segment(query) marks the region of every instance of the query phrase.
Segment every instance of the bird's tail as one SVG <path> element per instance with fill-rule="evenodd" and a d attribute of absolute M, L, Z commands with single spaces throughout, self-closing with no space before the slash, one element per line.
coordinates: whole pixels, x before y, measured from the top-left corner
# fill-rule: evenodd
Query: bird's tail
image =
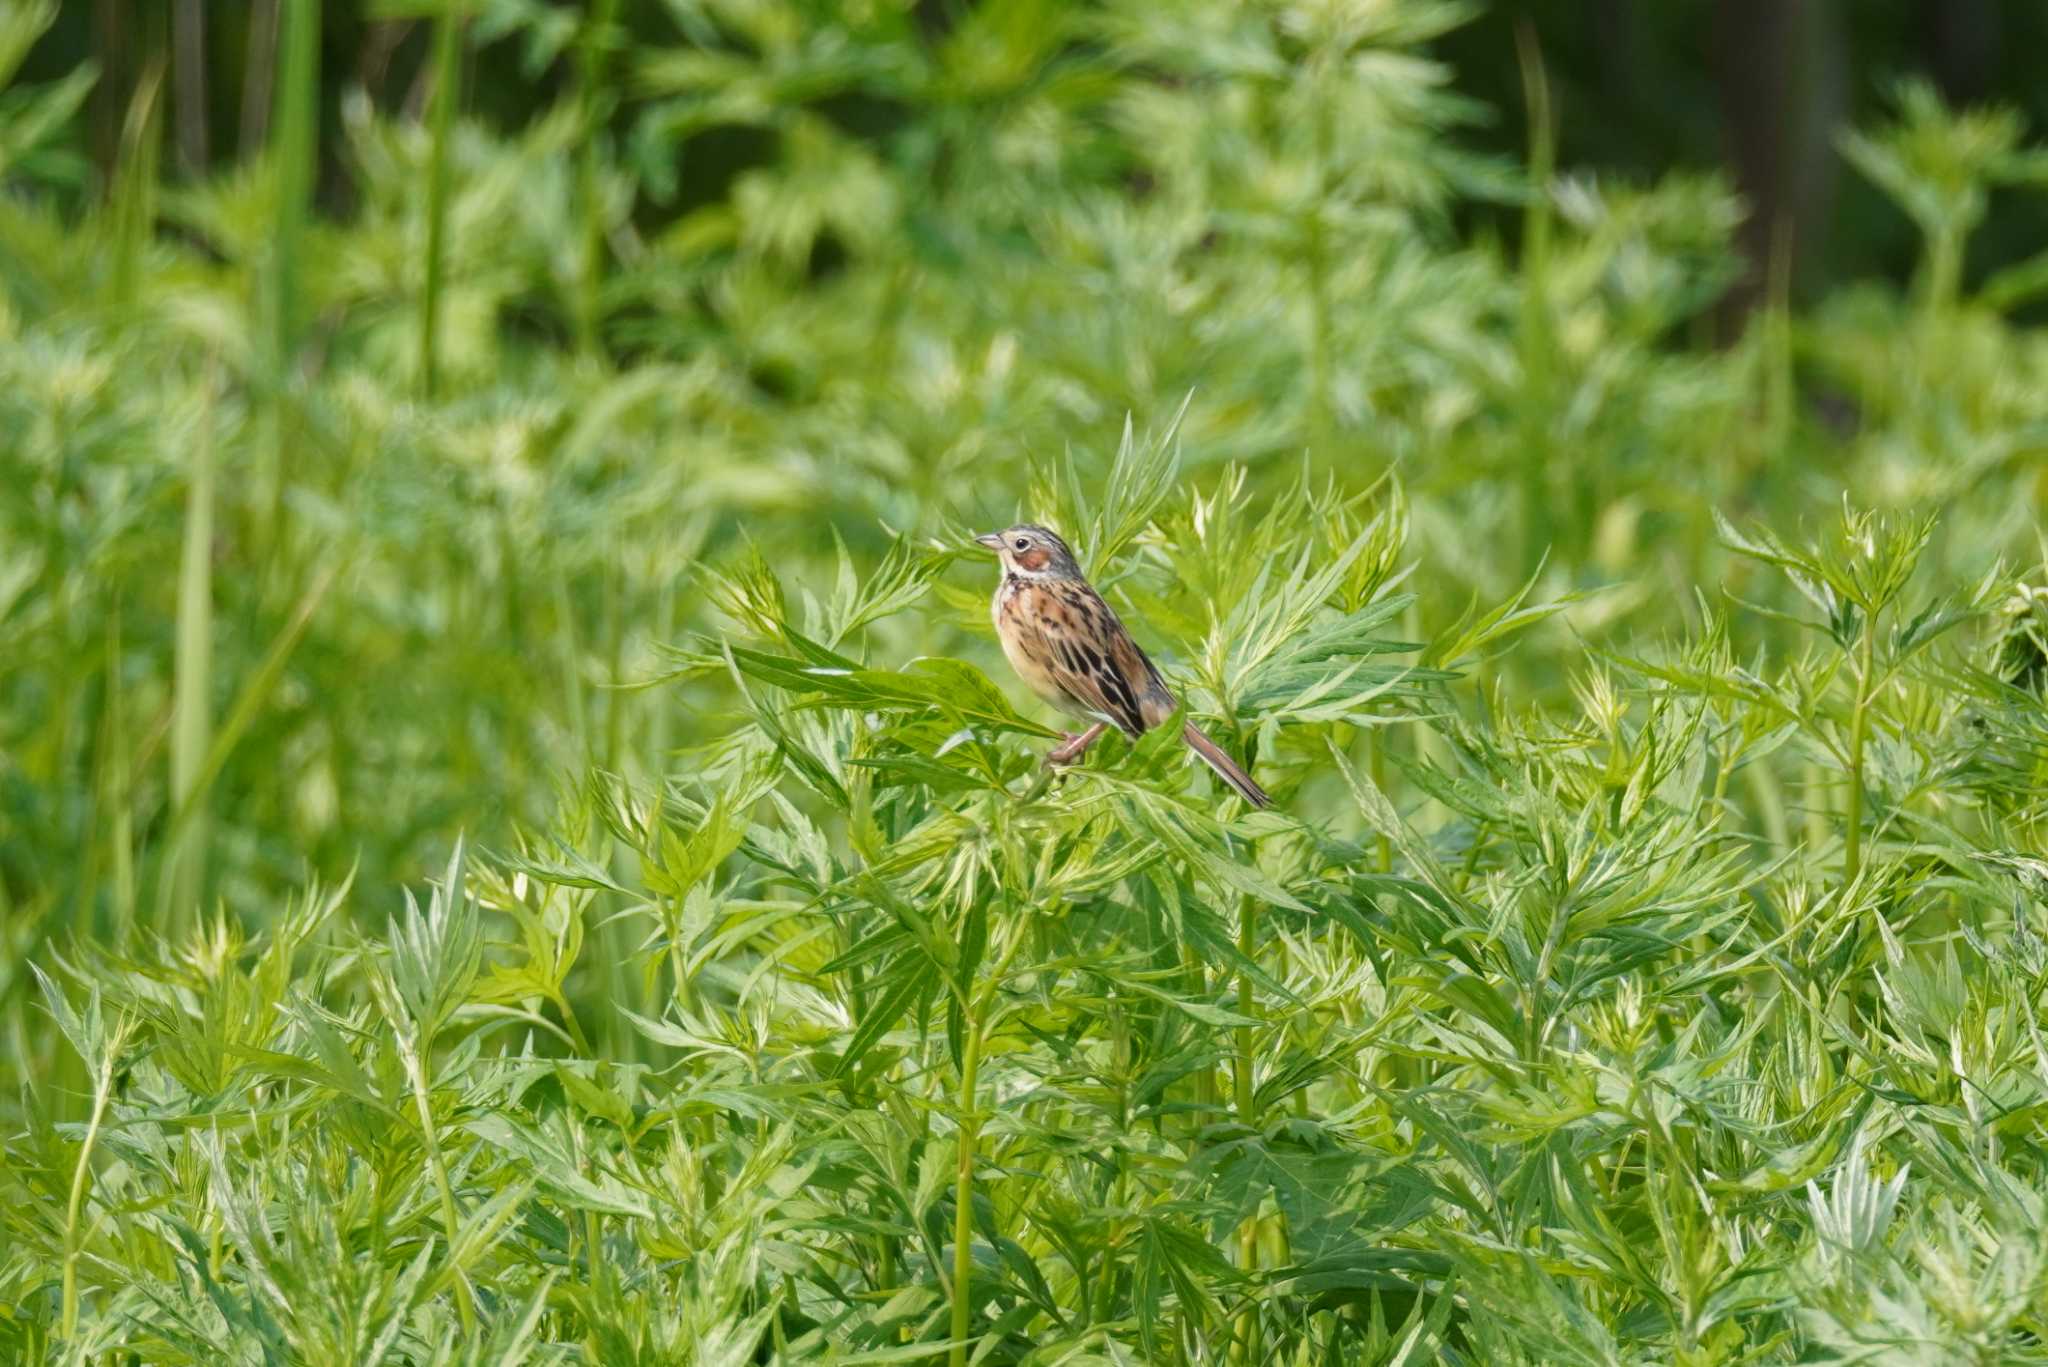
<path fill-rule="evenodd" d="M 1257 809 L 1271 806 L 1271 798 L 1233 759 L 1190 721 L 1184 725 L 1183 735 L 1185 742 L 1199 756 L 1225 781 Z"/>

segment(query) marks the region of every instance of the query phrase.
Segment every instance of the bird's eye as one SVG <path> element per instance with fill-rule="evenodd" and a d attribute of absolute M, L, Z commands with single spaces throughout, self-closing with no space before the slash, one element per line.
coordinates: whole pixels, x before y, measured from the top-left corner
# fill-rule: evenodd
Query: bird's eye
<path fill-rule="evenodd" d="M 1028 549 L 1030 544 L 1028 539 L 1020 537 L 1015 540 L 1013 544 L 1015 549 L 1020 552 Z"/>

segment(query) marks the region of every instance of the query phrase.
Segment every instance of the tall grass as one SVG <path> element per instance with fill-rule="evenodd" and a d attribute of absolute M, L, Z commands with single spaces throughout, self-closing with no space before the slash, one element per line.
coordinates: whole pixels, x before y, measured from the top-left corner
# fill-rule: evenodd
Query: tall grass
<path fill-rule="evenodd" d="M 1540 54 L 1524 54 L 1536 142 L 1526 169 L 1465 154 L 1470 108 L 1430 46 L 1463 7 L 1410 0 L 1359 9 L 982 5 L 931 31 L 910 11 L 793 5 L 424 7 L 425 117 L 351 93 L 322 143 L 318 5 L 284 0 L 269 145 L 212 177 L 177 174 L 152 88 L 106 192 L 80 195 L 75 116 L 91 73 L 35 88 L 12 78 L 54 6 L 0 15 L 0 1053 L 0 1357 L 66 1362 L 1082 1362 L 2033 1361 L 2041 1343 L 2043 755 L 2042 365 L 2035 265 L 1979 282 L 1966 267 L 1986 193 L 2028 191 L 2040 155 L 2006 115 L 1948 110 L 1916 87 L 1844 149 L 1924 234 L 1921 280 L 1769 311 L 1725 351 L 1687 345 L 1733 271 L 1734 200 L 1710 178 L 1596 183 L 1551 142 Z M 966 533 L 1025 515 L 1063 528 L 1196 714 L 1280 800 L 1250 813 L 1161 731 L 1053 777 L 1038 762 L 1052 732 L 1007 684 Z M 456 99 L 466 45 L 518 42 L 554 104 L 501 128 Z M 770 151 L 722 186 L 713 153 L 744 132 Z"/>

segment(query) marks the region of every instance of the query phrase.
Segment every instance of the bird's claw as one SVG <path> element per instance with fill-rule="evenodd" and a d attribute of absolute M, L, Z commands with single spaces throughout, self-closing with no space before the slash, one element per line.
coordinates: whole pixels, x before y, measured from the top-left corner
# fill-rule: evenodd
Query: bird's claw
<path fill-rule="evenodd" d="M 1045 763 L 1048 768 L 1062 766 L 1078 759 L 1106 729 L 1106 723 L 1098 723 L 1077 734 L 1063 734 L 1063 743 L 1047 753 Z"/>

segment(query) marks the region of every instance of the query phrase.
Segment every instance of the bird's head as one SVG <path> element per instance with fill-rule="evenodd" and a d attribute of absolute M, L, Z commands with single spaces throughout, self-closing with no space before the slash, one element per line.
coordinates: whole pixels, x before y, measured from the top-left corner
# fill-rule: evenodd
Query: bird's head
<path fill-rule="evenodd" d="M 977 543 L 995 552 L 1007 573 L 1026 578 L 1048 579 L 1081 577 L 1081 571 L 1070 548 L 1058 535 L 1044 527 L 1027 524 L 976 536 Z"/>

